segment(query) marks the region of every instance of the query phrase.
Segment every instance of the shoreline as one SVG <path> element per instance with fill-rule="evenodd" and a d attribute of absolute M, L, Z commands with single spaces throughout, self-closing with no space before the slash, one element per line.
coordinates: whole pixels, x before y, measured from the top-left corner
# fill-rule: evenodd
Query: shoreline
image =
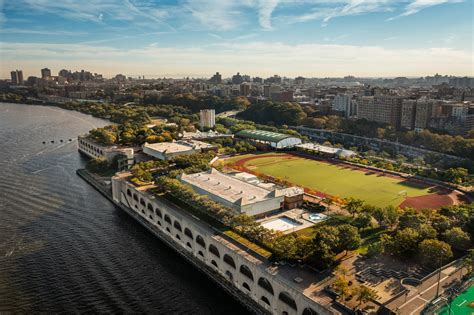
<path fill-rule="evenodd" d="M 175 243 L 173 239 L 152 225 L 144 219 L 125 206 L 114 201 L 112 196 L 112 192 L 85 169 L 76 169 L 76 174 L 95 189 L 118 208 L 125 212 L 158 238 L 162 242 L 172 249 L 194 267 L 205 275 L 232 297 L 246 309 L 255 314 L 270 314 L 268 311 L 262 308 L 250 298 L 230 284 L 227 280 L 212 269 L 204 264 L 199 260 L 195 258 Z"/>

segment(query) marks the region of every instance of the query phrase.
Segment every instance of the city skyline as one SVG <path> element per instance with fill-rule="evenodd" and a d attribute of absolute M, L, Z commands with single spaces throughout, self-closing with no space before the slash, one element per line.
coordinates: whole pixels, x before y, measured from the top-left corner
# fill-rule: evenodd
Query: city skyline
<path fill-rule="evenodd" d="M 472 2 L 454 0 L 410 0 L 396 1 L 374 0 L 320 1 L 203 1 L 167 1 L 161 4 L 152 4 L 148 2 L 85 1 L 80 5 L 42 0 L 26 0 L 2 3 L 1 28 L 1 78 L 9 78 L 11 70 L 22 69 L 25 78 L 32 75 L 39 76 L 40 68 L 49 67 L 55 75 L 60 69 L 87 70 L 100 73 L 109 78 L 120 72 L 129 76 L 168 77 L 208 77 L 217 71 L 228 77 L 238 72 L 256 76 L 270 76 L 276 73 L 283 76 L 338 77 L 349 75 L 364 77 L 424 76 L 436 73 L 463 76 L 473 76 L 472 47 Z"/>

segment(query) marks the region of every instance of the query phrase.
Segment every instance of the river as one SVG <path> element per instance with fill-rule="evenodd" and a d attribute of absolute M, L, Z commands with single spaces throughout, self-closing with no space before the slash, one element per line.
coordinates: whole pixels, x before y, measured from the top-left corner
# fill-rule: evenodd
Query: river
<path fill-rule="evenodd" d="M 76 137 L 95 127 L 107 125 L 106 121 L 76 112 L 63 110 L 55 107 L 0 103 L 0 311 L 30 312 L 100 312 L 182 314 L 246 314 L 245 310 L 209 280 L 127 215 L 119 210 L 75 174 L 76 169 L 84 166 L 85 159 L 78 154 Z"/>

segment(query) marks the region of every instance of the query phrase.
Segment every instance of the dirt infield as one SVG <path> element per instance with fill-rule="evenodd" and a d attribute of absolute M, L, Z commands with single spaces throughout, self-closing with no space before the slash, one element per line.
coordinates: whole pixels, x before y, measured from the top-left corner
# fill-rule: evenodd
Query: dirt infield
<path fill-rule="evenodd" d="M 305 158 L 312 159 L 329 164 L 336 165 L 339 167 L 361 171 L 368 174 L 375 174 L 378 176 L 388 177 L 397 179 L 411 185 L 415 185 L 422 188 L 430 188 L 430 194 L 414 197 L 405 197 L 405 200 L 399 205 L 401 208 L 410 207 L 418 209 L 427 208 L 437 209 L 443 206 L 458 204 L 464 202 L 463 196 L 456 192 L 416 179 L 408 179 L 392 174 L 388 174 L 381 171 L 374 170 L 348 164 L 341 161 L 335 161 L 327 160 L 316 157 L 312 157 L 290 154 L 267 154 L 259 156 L 259 155 L 244 157 L 228 165 L 232 168 L 240 170 L 260 176 L 263 175 L 247 167 L 246 164 L 250 161 L 261 158 L 269 158 L 274 157 L 280 159 L 289 160 Z M 320 197 L 334 197 L 327 194 L 304 187 L 305 191 L 309 193 L 314 194 Z M 272 181 L 272 176 L 262 176 L 266 179 Z M 278 163 L 277 161 L 270 163 L 267 165 Z"/>

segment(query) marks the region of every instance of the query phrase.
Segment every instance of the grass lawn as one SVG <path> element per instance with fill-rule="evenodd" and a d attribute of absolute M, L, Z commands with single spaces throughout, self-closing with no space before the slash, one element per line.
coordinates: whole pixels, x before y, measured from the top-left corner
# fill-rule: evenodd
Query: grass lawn
<path fill-rule="evenodd" d="M 368 204 L 378 206 L 384 206 L 391 205 L 398 206 L 404 201 L 405 197 L 399 192 L 406 191 L 407 197 L 415 197 L 429 194 L 429 188 L 422 188 L 402 180 L 347 168 L 342 165 L 337 165 L 309 159 L 293 156 L 290 159 L 286 154 L 281 154 L 277 157 L 266 154 L 262 154 L 255 159 L 246 161 L 244 165 L 248 169 L 282 179 L 286 180 L 296 185 L 300 186 L 326 194 L 343 198 L 352 197 L 364 200 Z M 244 158 L 252 157 L 250 155 L 246 155 L 231 158 L 228 162 L 232 163 Z"/>

